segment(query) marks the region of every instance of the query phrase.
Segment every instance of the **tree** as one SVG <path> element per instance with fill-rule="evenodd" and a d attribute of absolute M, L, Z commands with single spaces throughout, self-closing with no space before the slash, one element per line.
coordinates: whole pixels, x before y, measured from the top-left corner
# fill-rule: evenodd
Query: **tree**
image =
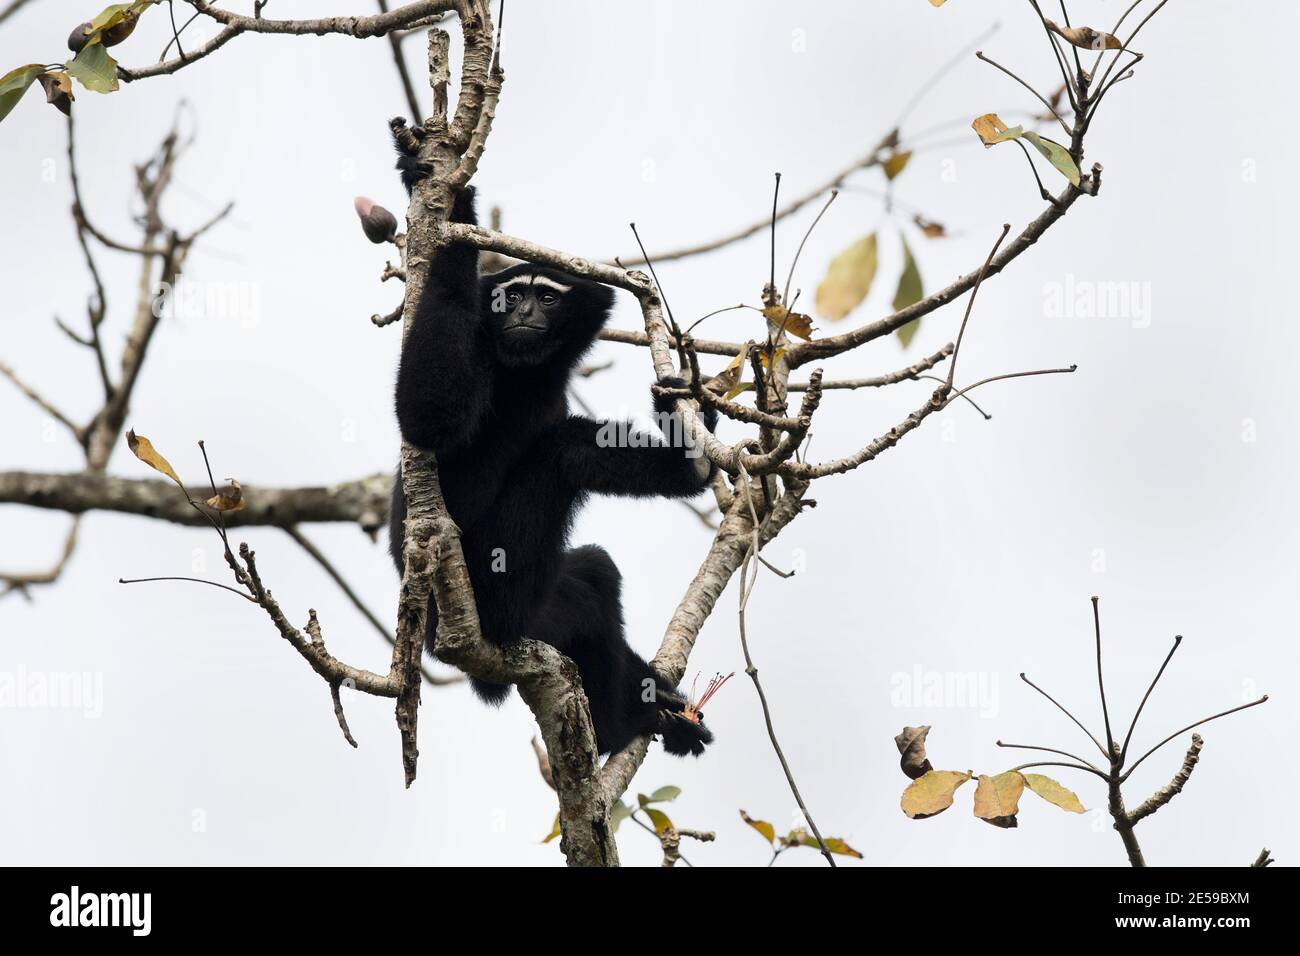
<path fill-rule="evenodd" d="M 404 232 L 379 231 L 397 250 L 400 262 L 384 272 L 405 282 L 404 307 L 374 319 L 380 327 L 411 317 L 431 251 L 450 241 L 466 242 L 487 253 L 539 262 L 626 290 L 640 305 L 645 332 L 607 331 L 606 339 L 647 349 L 657 379 L 687 371 L 692 387 L 672 393 L 691 436 L 726 475 L 713 488 L 720 521 L 693 581 L 670 617 L 654 666 L 673 683 L 682 681 L 699 631 L 735 572 L 742 571 L 740 634 L 745 639 L 745 605 L 765 547 L 814 502 L 807 496 L 815 481 L 852 472 L 894 447 L 930 417 L 993 381 L 1074 371 L 1072 366 L 991 373 L 959 386 L 957 367 L 980 285 L 1012 264 L 1080 202 L 1100 193 L 1102 167 L 1085 167 L 1085 141 L 1102 103 L 1143 58 L 1129 47 L 1164 2 L 1132 5 L 1110 33 L 1053 22 L 1031 3 L 1062 78 L 1056 93 L 1037 91 L 1007 67 L 978 55 L 1030 91 L 1044 110 L 1032 124 L 1010 127 L 993 112 L 974 118 L 974 131 L 987 148 L 1012 143 L 1026 158 L 1045 207 L 1016 230 L 1005 224 L 982 263 L 942 288 L 924 295 L 915 258 L 908 249 L 891 314 L 835 335 L 817 334 L 778 274 L 774 243 L 768 273 L 754 284 L 763 323 L 750 343 L 699 339 L 675 320 L 653 264 L 707 252 L 777 224 L 840 186 L 852 171 L 879 168 L 891 183 L 913 155 L 902 129 L 895 127 L 826 185 L 782 205 L 774 195 L 772 215 L 712 242 L 653 255 L 598 262 L 491 229 L 446 223 L 452 193 L 471 181 L 488 142 L 504 82 L 500 32 L 483 0 L 421 0 L 366 16 L 293 20 L 235 14 L 199 0 L 189 21 L 175 28 L 176 55 L 141 69 L 121 67 L 108 52 L 160 4 L 140 0 L 108 8 L 80 31 L 80 49 L 65 67 L 23 66 L 0 79 L 0 114 L 39 81 L 53 105 L 69 109 L 75 80 L 96 93 L 178 72 L 247 34 L 387 38 L 398 52 L 404 37 L 427 28 L 433 113 L 403 130 L 435 170 L 413 195 Z M 191 245 L 212 222 L 181 232 L 163 224 L 157 206 L 183 144 L 173 132 L 141 174 L 138 189 L 147 211 L 139 241 L 119 242 L 94 228 L 74 179 L 76 233 L 96 285 L 87 334 L 67 332 L 93 355 L 104 384 L 105 407 L 81 426 L 7 370 L 3 371 L 84 445 L 87 467 L 75 474 L 0 473 L 0 499 L 80 514 L 91 509 L 118 510 L 188 524 L 213 523 L 238 592 L 264 610 L 278 633 L 326 680 L 345 737 L 341 687 L 395 699 L 407 785 L 417 774 L 421 647 L 428 599 L 437 599 L 441 622 L 438 657 L 469 675 L 518 685 L 541 729 L 559 799 L 563 850 L 573 864 L 612 864 L 619 858 L 609 819 L 646 756 L 645 738 L 600 766 L 580 682 L 572 665 L 547 646 L 525 642 L 503 653 L 482 641 L 455 527 L 443 506 L 435 462 L 412 447 L 402 449 L 402 482 L 410 508 L 404 544 L 406 563 L 389 671 L 381 674 L 346 664 L 327 651 L 327 624 L 311 613 L 305 626 L 295 626 L 273 596 L 252 550 L 227 544 L 227 531 L 259 522 L 286 528 L 310 554 L 315 549 L 296 527 L 309 521 L 352 521 L 371 531 L 382 523 L 388 480 L 373 476 L 330 488 L 270 489 L 232 484 L 224 495 L 213 477 L 208 508 L 165 482 L 106 477 L 107 457 L 121 433 L 164 297 L 151 292 L 156 284 L 170 286 Z M 880 388 L 920 378 L 933 379 L 938 387 L 903 420 L 849 454 L 818 462 L 807 459 L 807 438 L 828 391 Z M 895 333 L 907 341 L 920 320 L 968 295 L 955 342 L 904 368 L 871 378 L 828 378 L 818 366 Z M 106 307 L 92 252 L 95 243 L 134 253 L 142 262 L 144 296 L 115 380 L 98 333 Z M 835 258 L 816 295 L 817 312 L 831 322 L 845 318 L 866 296 L 877 273 L 877 235 L 872 232 Z M 833 865 L 832 848 L 804 804 L 782 751 L 747 642 L 746 670 L 763 702 L 768 733 L 818 848 Z M 702 404 L 749 428 L 747 439 L 728 446 L 706 432 L 696 412 Z M 464 46 L 456 102 L 451 106 L 450 35 L 441 25 L 455 13 Z M 62 561 L 47 571 L 8 574 L 6 589 L 21 592 L 59 577 Z M 700 369 L 700 355 L 729 357 L 730 365 L 711 377 Z M 133 452 L 166 473 L 165 459 L 136 440 Z M 195 46 L 183 32 L 193 22 L 217 31 Z M 400 54 L 404 90 L 414 113 L 423 112 Z M 1025 125 L 1059 126 L 1060 143 Z M 78 517 L 74 517 L 63 559 L 75 548 Z M 918 214 L 915 224 L 927 233 L 943 228 Z M 929 374 L 946 361 L 946 375 Z"/>

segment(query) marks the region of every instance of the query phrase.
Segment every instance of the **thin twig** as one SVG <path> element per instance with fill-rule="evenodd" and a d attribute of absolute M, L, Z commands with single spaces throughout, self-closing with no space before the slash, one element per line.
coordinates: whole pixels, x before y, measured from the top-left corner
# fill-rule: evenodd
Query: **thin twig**
<path fill-rule="evenodd" d="M 1123 765 L 1131 739 L 1143 709 L 1148 699 L 1164 672 L 1169 662 L 1181 643 L 1182 635 L 1176 635 L 1172 646 L 1144 695 L 1135 713 L 1123 743 L 1120 754 L 1120 765 Z"/>
<path fill-rule="evenodd" d="M 1264 695 L 1258 699 L 1216 714 L 1195 722 L 1184 727 L 1167 737 L 1148 751 L 1134 763 L 1120 779 L 1122 782 L 1128 779 L 1141 763 L 1159 749 L 1182 733 L 1219 718 L 1262 704 L 1268 700 L 1268 695 Z"/>
<path fill-rule="evenodd" d="M 1071 758 L 1101 774 L 1101 770 L 1094 765 L 1089 761 L 1070 752 L 1054 748 L 1034 745 L 1028 745 L 1008 743 L 998 740 L 996 746 L 1003 748 L 1035 750 L 1053 753 Z"/>
<path fill-rule="evenodd" d="M 1025 673 L 1021 672 L 1019 676 L 1026 683 L 1037 691 L 1051 702 L 1076 724 L 1089 738 L 1109 762 L 1111 756 L 1092 733 L 1069 711 L 1048 693 L 1028 679 Z"/>
<path fill-rule="evenodd" d="M 235 594 L 240 597 L 255 604 L 258 603 L 257 599 L 233 587 L 217 582 L 197 578 L 181 576 L 159 576 L 137 579 L 127 579 L 119 578 L 118 584 L 130 584 L 169 581 L 182 581 L 203 584 L 223 589 Z"/>
<path fill-rule="evenodd" d="M 1101 640 L 1099 614 L 1099 596 L 1092 596 L 1091 600 L 1094 616 L 1097 677 L 1104 722 L 1107 750 L 1112 764 L 1116 757 L 1115 749 L 1116 745 L 1112 733 L 1110 724 L 1103 677 Z"/>
<path fill-rule="evenodd" d="M 289 525 L 281 529 L 298 544 L 327 574 L 331 578 L 353 605 L 381 636 L 390 647 L 396 643 L 392 633 L 366 605 L 334 565 L 302 532 L 296 525 Z M 444 676 L 435 675 L 422 665 L 422 678 L 433 686 L 440 686 L 461 683 L 466 679 L 463 674 Z"/>
<path fill-rule="evenodd" d="M 739 611 L 739 633 L 746 665 L 746 672 L 753 682 L 759 697 L 769 738 L 781 765 L 794 798 L 816 839 L 823 855 L 831 867 L 835 868 L 836 864 L 828 847 L 806 806 L 775 733 L 769 706 L 749 650 L 746 631 L 746 606 L 757 578 L 757 565 L 753 564 L 754 572 L 750 575 L 751 561 L 759 554 L 760 547 L 759 532 L 760 524 L 753 500 L 751 480 L 742 465 L 739 481 L 740 488 L 745 497 L 750 516 L 752 531 L 752 540 L 740 570 Z"/>

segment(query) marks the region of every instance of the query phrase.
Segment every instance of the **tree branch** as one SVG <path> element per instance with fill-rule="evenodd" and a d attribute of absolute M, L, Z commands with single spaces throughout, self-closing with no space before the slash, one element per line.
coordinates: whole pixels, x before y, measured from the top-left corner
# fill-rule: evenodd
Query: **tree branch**
<path fill-rule="evenodd" d="M 1128 815 L 1130 825 L 1135 825 L 1141 820 L 1154 813 L 1169 802 L 1182 791 L 1199 760 L 1199 755 L 1203 745 L 1203 738 L 1198 734 L 1193 734 L 1191 744 L 1186 754 L 1182 765 L 1169 784 L 1159 790 Z"/>
<path fill-rule="evenodd" d="M 191 508 L 172 483 L 161 480 L 130 479 L 89 472 L 63 474 L 17 471 L 0 473 L 0 503 L 12 503 L 76 514 L 99 510 L 137 515 L 189 526 L 209 526 L 205 517 Z M 330 486 L 309 486 L 289 488 L 243 485 L 245 509 L 225 515 L 229 527 L 269 525 L 284 528 L 297 524 L 320 522 L 353 522 L 369 533 L 377 532 L 385 522 L 392 486 L 391 475 L 380 474 Z"/>

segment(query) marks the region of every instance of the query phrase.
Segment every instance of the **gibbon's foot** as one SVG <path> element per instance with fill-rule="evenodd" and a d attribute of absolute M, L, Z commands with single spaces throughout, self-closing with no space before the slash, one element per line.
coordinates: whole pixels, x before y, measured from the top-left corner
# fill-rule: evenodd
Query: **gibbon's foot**
<path fill-rule="evenodd" d="M 403 117 L 394 117 L 389 123 L 395 147 L 398 153 L 396 168 L 400 171 L 403 184 L 409 192 L 422 179 L 432 174 L 433 170 L 432 164 L 419 158 L 421 142 L 426 134 L 422 126 L 408 127 L 407 122 Z"/>
<path fill-rule="evenodd" d="M 681 715 L 687 704 L 686 699 L 678 693 L 660 688 L 656 696 L 656 704 L 660 707 L 658 732 L 666 752 L 675 756 L 701 756 L 706 746 L 714 741 L 713 734 L 701 723 L 697 723 Z"/>
<path fill-rule="evenodd" d="M 389 126 L 399 152 L 410 155 L 417 152 L 421 142 L 427 135 L 427 131 L 422 125 L 408 126 L 407 120 L 401 116 L 390 118 Z"/>

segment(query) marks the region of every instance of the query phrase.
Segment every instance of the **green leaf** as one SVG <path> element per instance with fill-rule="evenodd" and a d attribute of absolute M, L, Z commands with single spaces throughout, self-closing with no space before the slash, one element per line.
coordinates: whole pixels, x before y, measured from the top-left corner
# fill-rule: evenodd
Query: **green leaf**
<path fill-rule="evenodd" d="M 40 76 L 46 72 L 44 66 L 40 64 L 30 64 L 11 71 L 0 78 L 0 120 L 4 119 L 13 109 L 31 84 Z"/>
<path fill-rule="evenodd" d="M 904 257 L 904 266 L 893 302 L 893 308 L 895 312 L 913 305 L 923 298 L 923 284 L 919 269 L 909 245 L 904 237 L 902 241 Z M 899 328 L 896 333 L 904 348 L 908 347 L 919 326 L 919 319 L 914 319 Z"/>
<path fill-rule="evenodd" d="M 878 266 L 878 243 L 877 234 L 873 233 L 847 248 L 831 262 L 825 278 L 819 286 L 816 295 L 816 307 L 819 314 L 831 321 L 840 321 L 862 302 L 870 291 Z"/>
<path fill-rule="evenodd" d="M 1076 164 L 1065 147 L 1056 142 L 1031 131 L 1026 131 L 1021 136 L 1028 141 L 1059 171 L 1077 188 L 1081 182 L 1081 174 Z"/>
<path fill-rule="evenodd" d="M 131 2 L 123 2 L 110 5 L 105 8 L 90 21 L 90 28 L 87 33 L 92 34 L 114 25 L 122 20 L 128 11 L 138 4 Z"/>
<path fill-rule="evenodd" d="M 676 799 L 682 792 L 681 788 L 669 785 L 657 789 L 647 798 L 647 802 L 670 802 Z"/>
<path fill-rule="evenodd" d="M 75 58 L 67 62 L 66 67 L 69 73 L 87 89 L 94 92 L 105 93 L 116 91 L 119 87 L 117 76 L 117 64 L 101 43 L 93 42 L 87 44 Z"/>

